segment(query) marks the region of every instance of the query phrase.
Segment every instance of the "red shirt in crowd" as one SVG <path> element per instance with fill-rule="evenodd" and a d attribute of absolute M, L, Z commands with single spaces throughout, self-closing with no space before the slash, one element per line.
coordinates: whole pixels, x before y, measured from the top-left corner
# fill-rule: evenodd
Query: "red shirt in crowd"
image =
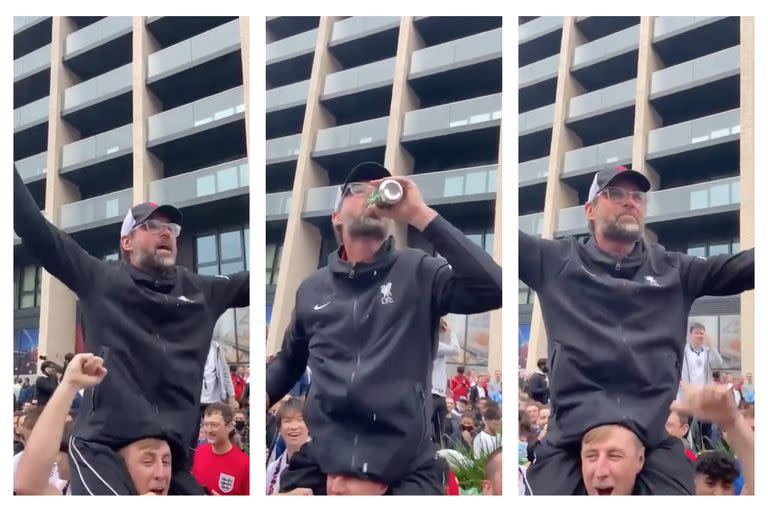
<path fill-rule="evenodd" d="M 448 495 L 459 495 L 459 486 L 458 481 L 455 476 L 452 470 L 449 470 L 448 491 Z"/>
<path fill-rule="evenodd" d="M 469 379 L 465 375 L 457 374 L 450 379 L 449 386 L 453 394 L 453 398 L 456 400 L 461 397 L 467 398 L 468 393 L 470 385 Z"/>
<path fill-rule="evenodd" d="M 234 445 L 226 454 L 214 454 L 211 444 L 206 443 L 196 449 L 192 471 L 193 475 L 199 484 L 209 490 L 221 495 L 249 495 L 249 457 Z"/>
<path fill-rule="evenodd" d="M 697 457 L 690 449 L 686 448 L 685 449 L 685 454 L 691 461 L 695 463 L 697 461 Z"/>
<path fill-rule="evenodd" d="M 240 400 L 242 398 L 246 385 L 246 381 L 244 377 L 242 377 L 235 373 L 231 375 L 236 400 Z"/>

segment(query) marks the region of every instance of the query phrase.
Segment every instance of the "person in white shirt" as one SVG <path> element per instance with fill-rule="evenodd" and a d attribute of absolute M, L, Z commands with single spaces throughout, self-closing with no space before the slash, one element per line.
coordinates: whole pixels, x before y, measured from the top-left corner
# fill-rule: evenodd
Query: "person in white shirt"
<path fill-rule="evenodd" d="M 501 413 L 498 407 L 493 404 L 489 404 L 483 416 L 485 428 L 476 436 L 473 442 L 473 450 L 476 457 L 480 457 L 484 453 L 488 455 L 501 445 L 501 440 L 499 432 L 501 425 Z"/>
<path fill-rule="evenodd" d="M 448 380 L 447 373 L 447 358 L 460 354 L 461 350 L 457 336 L 451 329 L 445 317 L 440 322 L 438 345 L 436 356 L 433 362 L 432 381 L 432 395 L 433 411 L 432 415 L 433 439 L 440 447 L 444 447 L 444 441 L 443 436 L 446 430 L 445 426 L 447 413 L 446 392 Z"/>
<path fill-rule="evenodd" d="M 717 349 L 706 335 L 706 328 L 701 323 L 695 322 L 689 328 L 689 341 L 684 348 L 681 375 L 681 388 L 676 399 L 681 402 L 684 398 L 682 388 L 683 384 L 698 386 L 703 386 L 713 383 L 713 369 L 723 367 L 723 360 Z M 712 439 L 712 426 L 711 422 L 699 421 L 701 436 Z"/>
<path fill-rule="evenodd" d="M 209 351 L 205 364 L 203 372 L 203 379 L 201 392 L 200 413 L 198 423 L 201 421 L 204 412 L 208 405 L 219 402 L 228 403 L 233 410 L 237 410 L 239 407 L 235 397 L 234 386 L 227 362 L 222 352 L 220 344 L 216 340 L 211 340 Z M 196 447 L 198 440 L 194 439 L 192 449 Z"/>
<path fill-rule="evenodd" d="M 15 402 L 18 402 L 19 397 L 22 387 L 22 379 L 20 378 L 16 378 L 14 386 L 14 396 Z"/>

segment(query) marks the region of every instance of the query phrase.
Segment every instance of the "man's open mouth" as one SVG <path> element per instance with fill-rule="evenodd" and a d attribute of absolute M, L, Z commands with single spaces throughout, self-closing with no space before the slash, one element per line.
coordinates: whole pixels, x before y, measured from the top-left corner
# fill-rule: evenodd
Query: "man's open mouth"
<path fill-rule="evenodd" d="M 597 493 L 601 496 L 611 495 L 614 489 L 613 487 L 607 487 L 605 488 L 596 488 Z"/>

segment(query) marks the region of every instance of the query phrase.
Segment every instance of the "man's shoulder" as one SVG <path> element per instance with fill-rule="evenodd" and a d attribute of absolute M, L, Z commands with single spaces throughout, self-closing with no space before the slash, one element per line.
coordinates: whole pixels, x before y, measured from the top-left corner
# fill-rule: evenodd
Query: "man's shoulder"
<path fill-rule="evenodd" d="M 231 451 L 231 457 L 238 465 L 248 467 L 249 465 L 249 459 L 248 455 L 237 446 L 233 444 L 232 446 L 233 448 Z"/>

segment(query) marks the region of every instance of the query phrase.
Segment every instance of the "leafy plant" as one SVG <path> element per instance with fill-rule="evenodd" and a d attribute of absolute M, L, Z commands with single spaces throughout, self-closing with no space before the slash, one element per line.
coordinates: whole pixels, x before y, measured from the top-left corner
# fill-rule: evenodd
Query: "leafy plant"
<path fill-rule="evenodd" d="M 483 452 L 478 456 L 475 455 L 473 450 L 464 446 L 463 444 L 459 444 L 454 450 L 441 450 L 439 453 L 446 459 L 459 483 L 460 495 L 477 495 L 481 494 L 482 488 L 482 483 L 485 477 L 488 458 L 490 454 Z M 501 437 L 498 437 L 496 447 L 502 447 Z"/>

